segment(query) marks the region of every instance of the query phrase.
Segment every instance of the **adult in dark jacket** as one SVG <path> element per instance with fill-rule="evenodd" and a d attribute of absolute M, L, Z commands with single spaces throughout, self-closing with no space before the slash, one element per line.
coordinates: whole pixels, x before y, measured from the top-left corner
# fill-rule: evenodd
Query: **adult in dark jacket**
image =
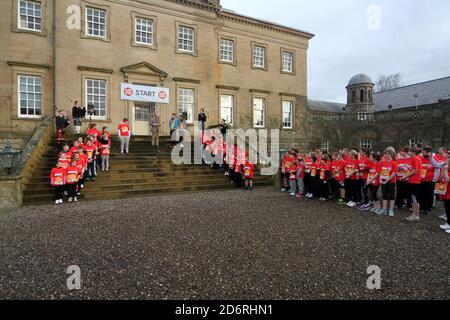
<path fill-rule="evenodd" d="M 72 110 L 72 114 L 74 122 L 74 127 L 77 134 L 79 134 L 81 133 L 82 121 L 86 114 L 86 110 L 85 106 L 84 108 L 81 107 L 79 101 L 75 101 L 75 104 Z"/>
<path fill-rule="evenodd" d="M 70 125 L 69 121 L 66 116 L 64 111 L 62 110 L 58 110 L 58 114 L 55 119 L 56 133 L 57 144 L 59 148 L 61 148 L 65 140 L 65 134 L 66 128 Z"/>
<path fill-rule="evenodd" d="M 205 130 L 205 124 L 208 118 L 206 113 L 203 107 L 200 111 L 199 116 L 198 114 L 199 129 L 203 131 Z"/>

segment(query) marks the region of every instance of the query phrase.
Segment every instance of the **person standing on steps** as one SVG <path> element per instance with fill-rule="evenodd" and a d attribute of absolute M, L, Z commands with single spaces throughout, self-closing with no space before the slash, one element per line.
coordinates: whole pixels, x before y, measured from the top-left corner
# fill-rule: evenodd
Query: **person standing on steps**
<path fill-rule="evenodd" d="M 179 118 L 180 119 L 179 134 L 179 141 L 181 144 L 181 148 L 183 148 L 184 135 L 186 131 L 187 125 L 187 114 L 181 114 Z"/>
<path fill-rule="evenodd" d="M 129 152 L 129 147 L 131 135 L 132 133 L 129 125 L 129 121 L 128 118 L 124 118 L 122 123 L 118 126 L 118 133 L 120 141 L 120 149 L 122 154 L 124 153 L 128 154 Z"/>
<path fill-rule="evenodd" d="M 180 120 L 176 115 L 175 113 L 172 113 L 171 118 L 169 121 L 168 126 L 169 124 L 170 138 L 170 147 L 173 148 L 174 144 L 177 140 L 177 131 L 179 128 L 180 124 Z M 175 133 L 175 137 L 174 135 Z"/>
<path fill-rule="evenodd" d="M 202 132 L 205 130 L 206 122 L 208 118 L 204 108 L 201 108 L 200 112 L 198 116 L 199 128 Z"/>
<path fill-rule="evenodd" d="M 150 121 L 151 130 L 152 138 L 152 147 L 160 148 L 159 147 L 159 138 L 161 125 L 161 120 L 158 114 L 156 112 L 152 114 Z"/>
<path fill-rule="evenodd" d="M 65 140 L 65 133 L 67 128 L 70 124 L 68 120 L 64 111 L 58 109 L 58 114 L 55 119 L 56 133 L 56 138 L 58 147 L 58 151 L 60 151 Z"/>
<path fill-rule="evenodd" d="M 84 108 L 81 107 L 79 101 L 75 101 L 74 106 L 72 110 L 72 115 L 74 123 L 74 126 L 76 134 L 80 134 L 81 133 L 82 121 L 86 114 L 86 110 L 85 106 Z"/>

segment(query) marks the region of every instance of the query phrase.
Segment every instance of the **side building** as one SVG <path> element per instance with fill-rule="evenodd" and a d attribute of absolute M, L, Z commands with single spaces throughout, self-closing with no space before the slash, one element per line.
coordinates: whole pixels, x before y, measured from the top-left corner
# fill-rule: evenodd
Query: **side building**
<path fill-rule="evenodd" d="M 422 144 L 431 146 L 435 149 L 445 146 L 450 148 L 450 77 L 414 84 L 382 92 L 374 92 L 374 84 L 368 75 L 360 74 L 352 78 L 347 85 L 347 104 L 309 100 L 307 118 L 305 125 L 311 147 L 331 151 L 344 147 L 365 148 L 380 150 L 389 146 L 399 148 L 406 145 Z"/>
<path fill-rule="evenodd" d="M 79 100 L 83 106 L 94 103 L 95 113 L 92 119 L 99 127 L 108 126 L 113 133 L 123 117 L 129 117 L 135 135 L 149 135 L 149 120 L 152 113 L 159 113 L 164 123 L 162 135 L 169 135 L 167 124 L 171 113 L 187 112 L 191 124 L 203 106 L 209 114 L 208 126 L 217 125 L 223 117 L 237 128 L 282 129 L 286 139 L 307 142 L 302 124 L 306 118 L 307 100 L 307 54 L 311 33 L 242 15 L 221 7 L 220 1 L 196 0 L 91 0 L 87 1 L 59 0 L 6 0 L 0 2 L 0 9 L 5 14 L 0 23 L 0 41 L 2 45 L 0 52 L 0 141 L 13 140 L 20 149 L 44 117 L 54 117 L 56 105 L 70 113 L 73 100 Z M 121 83 L 168 88 L 170 93 L 169 104 L 121 101 Z"/>

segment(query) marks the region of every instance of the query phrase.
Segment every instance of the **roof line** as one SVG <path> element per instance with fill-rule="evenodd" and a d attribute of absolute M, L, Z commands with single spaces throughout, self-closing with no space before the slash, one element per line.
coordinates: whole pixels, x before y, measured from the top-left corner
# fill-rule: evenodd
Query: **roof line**
<path fill-rule="evenodd" d="M 446 76 L 448 77 L 444 77 L 440 78 L 417 83 L 403 86 L 396 88 L 391 89 L 383 91 L 375 92 L 374 95 L 379 94 L 386 92 L 397 90 L 404 88 L 410 87 L 423 84 L 432 82 L 439 81 L 450 78 L 450 76 Z"/>

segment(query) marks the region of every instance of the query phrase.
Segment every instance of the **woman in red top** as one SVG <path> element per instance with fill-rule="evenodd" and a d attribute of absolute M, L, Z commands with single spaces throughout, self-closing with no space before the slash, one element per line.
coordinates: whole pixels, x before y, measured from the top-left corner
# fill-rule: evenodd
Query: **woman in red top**
<path fill-rule="evenodd" d="M 370 208 L 369 199 L 369 192 L 367 182 L 368 175 L 371 162 L 368 156 L 367 150 L 361 149 L 359 153 L 358 170 L 359 171 L 358 190 L 359 194 L 363 196 L 363 201 L 359 208 L 361 210 L 367 210 Z"/>
<path fill-rule="evenodd" d="M 391 150 L 386 150 L 384 153 L 384 160 L 381 161 L 379 178 L 380 176 L 380 183 L 382 188 L 383 204 L 383 210 L 378 214 L 383 215 L 389 215 L 390 217 L 394 217 L 394 205 L 396 192 L 395 188 L 397 180 L 398 167 L 396 161 L 393 160 L 395 156 L 395 152 Z"/>
<path fill-rule="evenodd" d="M 370 211 L 377 214 L 381 214 L 381 204 L 378 197 L 378 193 L 380 185 L 380 180 L 381 162 L 382 156 L 379 152 L 375 152 L 370 155 L 369 173 L 368 174 L 367 183 L 370 193 L 370 199 L 373 203 L 374 207 Z"/>
<path fill-rule="evenodd" d="M 422 164 L 421 173 L 420 195 L 419 200 L 420 206 L 424 214 L 430 215 L 431 213 L 435 198 L 434 192 L 435 190 L 435 185 L 434 178 L 435 168 L 432 162 L 433 153 L 431 147 L 425 147 L 422 151 L 422 156 L 420 157 Z"/>
<path fill-rule="evenodd" d="M 441 229 L 445 230 L 447 234 L 450 234 L 450 224 L 449 226 L 450 218 L 450 158 L 448 158 L 446 164 L 443 169 L 443 178 L 444 182 L 446 185 L 446 193 L 443 197 L 444 204 L 446 216 L 447 216 L 447 224 L 441 225 Z"/>
<path fill-rule="evenodd" d="M 321 159 L 320 165 L 319 184 L 319 199 L 320 201 L 324 201 L 328 200 L 329 196 L 330 185 L 329 184 L 331 173 L 331 163 L 330 159 L 328 155 L 324 155 Z"/>
<path fill-rule="evenodd" d="M 421 174 L 422 168 L 422 164 L 419 155 L 422 151 L 416 148 L 411 148 L 409 153 L 411 160 L 411 168 L 409 172 L 401 179 L 407 182 L 407 188 L 409 197 L 412 202 L 412 215 L 405 219 L 408 221 L 411 222 L 416 222 L 420 221 L 420 205 L 418 201 L 420 194 Z"/>
<path fill-rule="evenodd" d="M 54 187 L 55 195 L 55 203 L 56 205 L 64 203 L 63 202 L 63 194 L 66 183 L 66 172 L 64 168 L 62 168 L 62 164 L 63 163 L 59 162 L 55 165 L 57 166 L 51 170 L 50 177 L 50 182 L 53 187 Z"/>
<path fill-rule="evenodd" d="M 346 161 L 345 166 L 345 179 L 346 197 L 348 201 L 347 206 L 352 207 L 356 207 L 361 198 L 360 192 L 358 192 L 358 165 L 359 167 L 358 158 L 358 154 L 356 150 L 352 150 L 349 157 Z"/>

